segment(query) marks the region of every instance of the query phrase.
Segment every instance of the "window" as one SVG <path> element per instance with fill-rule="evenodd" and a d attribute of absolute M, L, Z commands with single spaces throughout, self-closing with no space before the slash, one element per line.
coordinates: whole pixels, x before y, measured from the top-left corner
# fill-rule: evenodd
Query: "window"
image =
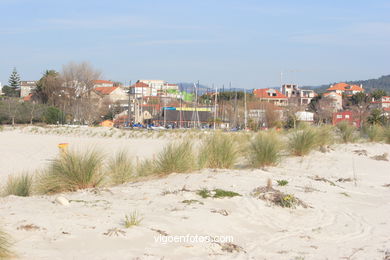
<path fill-rule="evenodd" d="M 346 116 L 344 117 L 349 119 L 351 117 L 348 115 L 344 115 Z"/>
<path fill-rule="evenodd" d="M 342 115 L 337 115 L 336 118 L 341 119 L 342 117 Z"/>

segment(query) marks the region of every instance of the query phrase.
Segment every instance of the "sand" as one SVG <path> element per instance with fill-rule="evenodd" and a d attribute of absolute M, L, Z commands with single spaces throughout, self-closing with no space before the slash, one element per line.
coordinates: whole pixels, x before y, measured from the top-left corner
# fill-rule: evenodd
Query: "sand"
<path fill-rule="evenodd" d="M 390 162 L 374 160 L 372 156 L 390 152 L 390 145 L 362 143 L 360 144 L 334 145 L 332 150 L 326 153 L 314 152 L 304 158 L 294 157 L 285 158 L 279 166 L 265 169 L 221 170 L 205 170 L 189 174 L 172 174 L 167 177 L 114 187 L 80 191 L 52 196 L 34 196 L 26 198 L 11 196 L 0 198 L 0 223 L 14 239 L 14 250 L 20 259 L 232 259 L 381 259 L 390 254 L 390 187 L 383 186 L 390 183 Z M 1 154 L 1 174 L 5 174 L 10 170 L 34 169 L 40 167 L 57 152 L 56 143 L 61 142 L 76 142 L 80 145 L 104 145 L 108 154 L 120 147 L 140 147 L 136 153 L 147 157 L 155 153 L 150 144 L 169 141 L 158 139 L 144 139 L 124 140 L 42 135 L 34 135 L 18 131 L 0 132 Z M 293 195 L 307 203 L 310 207 L 283 208 L 250 196 L 253 189 L 266 184 L 268 178 L 272 179 L 274 188 Z M 155 241 L 160 234 L 172 236 L 232 236 L 234 246 L 221 243 L 163 243 Z M 242 195 L 230 199 L 201 198 L 195 191 L 202 188 L 214 189 L 219 188 L 234 191 Z M 124 217 L 135 211 L 143 218 L 140 225 L 126 229 L 123 225 Z M 59 195 L 71 202 L 67 207 L 54 202 Z M 281 187 L 277 185 L 276 180 L 288 180 L 288 185 Z M 183 200 L 196 200 L 202 203 L 185 204 Z M 359 155 L 355 150 L 366 150 L 368 155 Z M 314 180 L 316 175 L 329 181 Z M 337 181 L 354 177 L 356 181 Z"/>

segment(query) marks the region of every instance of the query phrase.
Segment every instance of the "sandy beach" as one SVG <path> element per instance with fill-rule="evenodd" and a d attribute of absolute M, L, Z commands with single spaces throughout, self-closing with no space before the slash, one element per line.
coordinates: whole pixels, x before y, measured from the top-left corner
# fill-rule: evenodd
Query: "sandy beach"
<path fill-rule="evenodd" d="M 220 170 L 206 169 L 188 174 L 172 174 L 166 177 L 105 188 L 91 189 L 69 193 L 23 197 L 11 196 L 0 198 L 0 222 L 13 239 L 13 248 L 19 259 L 236 259 L 383 259 L 390 256 L 390 174 L 390 162 L 375 160 L 373 156 L 390 152 L 390 145 L 367 143 L 333 145 L 329 152 L 323 153 L 316 151 L 305 157 L 285 157 L 278 166 L 264 169 Z M 57 143 L 66 142 L 79 147 L 95 146 L 109 154 L 123 148 L 140 157 L 150 158 L 171 140 L 162 138 L 139 138 L 129 139 L 35 134 L 20 130 L 0 132 L 0 175 L 3 181 L 10 174 L 27 170 L 31 172 L 42 167 L 58 153 Z M 255 188 L 265 186 L 268 179 L 272 180 L 273 187 L 298 198 L 309 207 L 282 208 L 250 195 Z M 164 243 L 164 239 L 174 236 L 228 236 L 234 238 L 230 244 L 219 242 L 194 242 L 188 241 Z M 242 195 L 230 198 L 203 198 L 195 192 L 202 188 L 234 191 Z M 125 216 L 135 211 L 143 218 L 138 226 L 126 228 L 122 225 Z M 60 196 L 66 198 L 70 205 L 60 205 L 54 201 Z M 288 180 L 288 185 L 279 187 L 276 180 Z"/>

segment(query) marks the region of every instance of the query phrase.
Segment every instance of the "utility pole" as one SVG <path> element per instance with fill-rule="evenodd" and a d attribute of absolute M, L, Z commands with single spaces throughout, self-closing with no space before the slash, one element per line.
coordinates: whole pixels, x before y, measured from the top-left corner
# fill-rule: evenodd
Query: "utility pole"
<path fill-rule="evenodd" d="M 215 109 L 214 114 L 214 130 L 216 130 L 216 126 L 217 112 L 217 96 L 218 94 L 217 87 L 215 87 L 215 98 L 214 111 Z"/>
<path fill-rule="evenodd" d="M 129 81 L 128 97 L 128 122 L 127 126 L 130 126 L 131 122 L 131 81 Z"/>
<path fill-rule="evenodd" d="M 244 89 L 244 128 L 246 131 L 247 127 L 247 104 L 246 93 L 246 89 Z"/>

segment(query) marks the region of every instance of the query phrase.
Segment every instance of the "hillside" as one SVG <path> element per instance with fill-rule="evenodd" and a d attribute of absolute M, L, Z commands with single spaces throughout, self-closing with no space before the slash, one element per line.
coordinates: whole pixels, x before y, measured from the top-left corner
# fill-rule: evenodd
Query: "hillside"
<path fill-rule="evenodd" d="M 387 76 L 382 76 L 376 79 L 360 80 L 352 81 L 348 81 L 345 83 L 358 85 L 362 84 L 366 92 L 371 92 L 376 89 L 381 89 L 386 91 L 390 94 L 390 75 L 385 75 Z M 308 86 L 307 88 L 313 89 L 320 93 L 325 92 L 328 87 L 332 84 L 336 83 L 338 82 L 333 82 L 335 83 L 331 83 L 319 86 Z"/>

